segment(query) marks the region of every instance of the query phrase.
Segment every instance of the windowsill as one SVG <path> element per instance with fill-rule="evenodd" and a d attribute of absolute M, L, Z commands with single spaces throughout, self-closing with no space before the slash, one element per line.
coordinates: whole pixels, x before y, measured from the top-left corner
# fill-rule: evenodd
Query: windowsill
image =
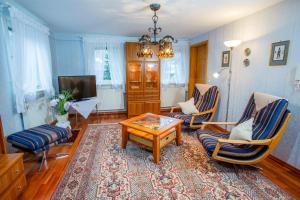
<path fill-rule="evenodd" d="M 122 85 L 114 86 L 111 84 L 110 84 L 106 83 L 108 84 L 97 85 L 97 88 L 104 89 L 122 89 L 123 86 Z"/>
<path fill-rule="evenodd" d="M 187 86 L 184 84 L 178 84 L 172 83 L 170 84 L 162 84 L 161 87 L 164 88 L 169 88 L 167 87 L 172 88 L 183 88 Z"/>

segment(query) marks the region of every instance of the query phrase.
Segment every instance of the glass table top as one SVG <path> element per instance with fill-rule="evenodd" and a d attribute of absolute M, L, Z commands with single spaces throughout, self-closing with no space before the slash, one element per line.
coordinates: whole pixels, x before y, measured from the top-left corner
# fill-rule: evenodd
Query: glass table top
<path fill-rule="evenodd" d="M 131 123 L 147 128 L 148 128 L 152 130 L 159 130 L 159 129 L 164 127 L 174 122 L 176 120 L 168 117 L 158 116 L 145 116 L 145 117 L 132 121 Z"/>

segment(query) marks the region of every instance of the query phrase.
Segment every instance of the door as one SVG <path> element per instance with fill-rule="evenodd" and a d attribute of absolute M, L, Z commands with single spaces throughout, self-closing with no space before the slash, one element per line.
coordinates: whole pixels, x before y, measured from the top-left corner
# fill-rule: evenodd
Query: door
<path fill-rule="evenodd" d="M 207 74 L 208 54 L 208 41 L 204 41 L 204 42 L 194 45 L 190 48 L 190 65 L 189 82 L 188 93 L 189 98 L 192 96 L 193 90 L 196 83 L 207 83 Z"/>

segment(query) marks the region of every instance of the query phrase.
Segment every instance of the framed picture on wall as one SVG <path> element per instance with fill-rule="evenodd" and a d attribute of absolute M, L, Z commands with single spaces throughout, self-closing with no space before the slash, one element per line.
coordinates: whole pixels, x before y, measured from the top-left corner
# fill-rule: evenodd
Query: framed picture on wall
<path fill-rule="evenodd" d="M 223 51 L 222 56 L 222 67 L 229 67 L 230 61 L 230 51 Z"/>
<path fill-rule="evenodd" d="M 272 44 L 271 50 L 270 61 L 269 65 L 272 66 L 286 65 L 287 63 L 289 47 L 290 41 L 288 40 L 289 41 L 284 41 L 273 43 Z"/>

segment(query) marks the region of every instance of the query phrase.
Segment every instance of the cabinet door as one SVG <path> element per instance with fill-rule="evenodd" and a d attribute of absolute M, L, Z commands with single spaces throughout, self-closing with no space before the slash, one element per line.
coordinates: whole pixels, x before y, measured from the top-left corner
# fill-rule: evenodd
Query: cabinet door
<path fill-rule="evenodd" d="M 145 59 L 143 58 L 139 58 L 137 55 L 137 53 L 139 49 L 139 43 L 137 42 L 130 42 L 126 43 L 126 58 L 127 62 L 132 61 L 142 61 Z"/>
<path fill-rule="evenodd" d="M 140 62 L 129 62 L 127 65 L 127 82 L 128 92 L 135 91 L 142 91 L 143 89 L 143 70 L 142 63 Z"/>
<path fill-rule="evenodd" d="M 128 102 L 128 117 L 130 117 L 142 114 L 144 113 L 144 102 L 141 102 L 132 101 Z"/>
<path fill-rule="evenodd" d="M 147 90 L 159 90 L 160 86 L 160 77 L 159 79 L 160 73 L 160 69 L 159 62 L 154 62 L 146 61 L 148 62 L 144 62 L 144 89 Z"/>
<path fill-rule="evenodd" d="M 148 112 L 156 114 L 160 114 L 160 101 L 146 101 L 144 107 L 144 112 L 146 113 Z"/>

